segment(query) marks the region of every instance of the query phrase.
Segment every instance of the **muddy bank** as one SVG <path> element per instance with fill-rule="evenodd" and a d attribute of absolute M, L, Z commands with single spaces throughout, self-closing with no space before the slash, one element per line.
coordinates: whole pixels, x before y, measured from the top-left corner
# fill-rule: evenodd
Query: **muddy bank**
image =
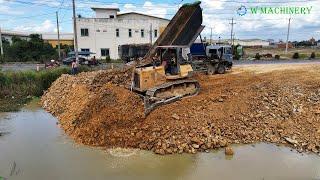
<path fill-rule="evenodd" d="M 45 109 L 57 116 L 63 129 L 77 142 L 89 145 L 109 147 L 127 147 L 151 150 L 160 154 L 183 153 L 181 152 L 193 153 L 214 148 L 224 147 L 236 143 L 271 142 L 289 145 L 300 151 L 310 151 L 319 153 L 320 144 L 320 72 L 318 67 L 296 68 L 284 71 L 263 72 L 259 74 L 242 70 L 236 70 L 232 73 L 222 75 L 208 76 L 200 74 L 195 75 L 201 86 L 201 91 L 198 96 L 192 97 L 158 108 L 145 118 L 143 114 L 143 102 L 141 98 L 125 88 L 130 82 L 130 71 L 103 71 L 83 73 L 75 77 L 66 75 L 59 78 L 42 98 L 42 103 Z"/>

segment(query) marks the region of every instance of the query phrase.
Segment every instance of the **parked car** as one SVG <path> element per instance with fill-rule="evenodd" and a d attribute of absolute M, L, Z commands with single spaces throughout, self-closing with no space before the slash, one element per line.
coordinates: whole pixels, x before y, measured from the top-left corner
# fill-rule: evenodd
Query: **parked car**
<path fill-rule="evenodd" d="M 79 59 L 79 64 L 84 65 L 88 65 L 88 66 L 101 64 L 98 60 L 94 60 L 89 57 L 94 54 L 95 54 L 95 53 L 84 51 L 80 51 L 79 53 L 78 51 Z M 63 63 L 68 65 L 72 63 L 72 62 L 75 58 L 75 54 L 72 50 L 72 52 L 69 52 L 68 55 L 69 57 L 64 60 L 66 61 Z"/>
<path fill-rule="evenodd" d="M 72 57 L 68 57 L 62 60 L 62 63 L 65 65 L 71 65 L 74 60 L 76 60 L 76 59 L 73 55 Z M 82 57 L 79 57 L 79 63 L 81 64 L 86 61 L 86 59 Z"/>
<path fill-rule="evenodd" d="M 50 60 L 50 62 L 45 62 L 45 69 L 49 69 L 59 67 L 60 65 L 60 63 L 54 60 Z"/>

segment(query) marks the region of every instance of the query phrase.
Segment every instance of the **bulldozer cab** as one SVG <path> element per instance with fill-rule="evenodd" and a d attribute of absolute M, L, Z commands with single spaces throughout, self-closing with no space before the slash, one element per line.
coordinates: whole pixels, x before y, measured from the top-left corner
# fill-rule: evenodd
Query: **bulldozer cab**
<path fill-rule="evenodd" d="M 159 58 L 160 64 L 164 67 L 167 80 L 168 79 L 176 79 L 183 78 L 187 77 L 189 73 L 192 69 L 190 65 L 184 65 L 185 60 L 182 55 L 182 49 L 187 47 L 183 46 L 158 46 L 157 49 L 157 57 Z"/>

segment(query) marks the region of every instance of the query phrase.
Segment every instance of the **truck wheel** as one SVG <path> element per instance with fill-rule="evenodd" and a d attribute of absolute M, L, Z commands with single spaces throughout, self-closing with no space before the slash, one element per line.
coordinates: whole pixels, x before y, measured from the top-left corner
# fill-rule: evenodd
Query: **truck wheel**
<path fill-rule="evenodd" d="M 217 69 L 217 73 L 220 74 L 224 74 L 226 70 L 226 68 L 224 64 L 219 64 Z"/>
<path fill-rule="evenodd" d="M 215 68 L 214 66 L 210 64 L 210 65 L 207 66 L 207 73 L 208 75 L 212 75 L 215 74 L 216 69 Z"/>

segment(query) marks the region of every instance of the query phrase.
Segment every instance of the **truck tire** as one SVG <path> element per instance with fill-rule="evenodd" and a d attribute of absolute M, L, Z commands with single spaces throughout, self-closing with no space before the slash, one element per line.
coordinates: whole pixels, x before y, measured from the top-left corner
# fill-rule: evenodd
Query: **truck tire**
<path fill-rule="evenodd" d="M 208 65 L 207 66 L 207 73 L 208 75 L 212 75 L 215 74 L 216 70 L 215 66 L 214 66 L 210 64 Z"/>
<path fill-rule="evenodd" d="M 224 64 L 219 64 L 217 70 L 215 71 L 219 74 L 224 74 L 226 70 L 226 68 Z"/>

